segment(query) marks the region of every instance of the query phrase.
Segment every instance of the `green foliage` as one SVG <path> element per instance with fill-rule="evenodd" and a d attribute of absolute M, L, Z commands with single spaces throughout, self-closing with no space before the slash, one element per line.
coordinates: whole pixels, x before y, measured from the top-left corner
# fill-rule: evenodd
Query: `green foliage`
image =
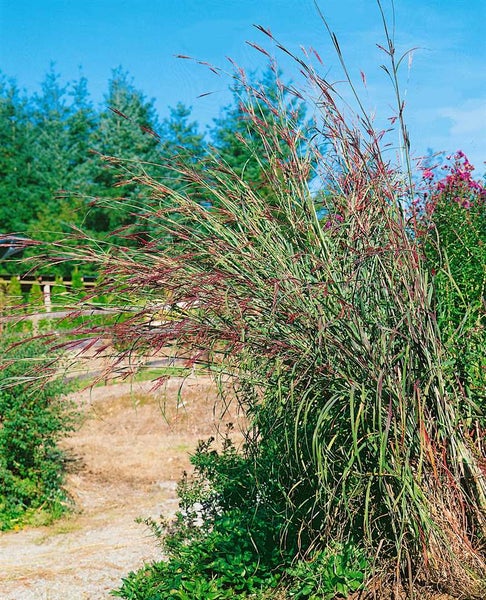
<path fill-rule="evenodd" d="M 427 197 L 420 220 L 424 251 L 428 268 L 434 279 L 434 285 L 438 324 L 451 356 L 450 368 L 458 382 L 465 390 L 467 395 L 481 408 L 486 425 L 486 304 L 486 188 L 472 177 L 473 167 L 461 151 L 454 156 L 454 163 L 445 166 L 447 175 L 435 182 L 432 170 L 425 171 L 429 181 Z"/>
<path fill-rule="evenodd" d="M 54 283 L 51 289 L 51 299 L 52 305 L 54 310 L 61 310 L 65 308 L 68 303 L 67 289 L 63 281 L 63 279 L 60 275 L 56 275 Z"/>
<path fill-rule="evenodd" d="M 23 230 L 30 238 L 46 241 L 54 241 L 60 238 L 66 239 L 66 234 L 82 223 L 84 202 L 79 195 L 87 193 L 86 181 L 90 175 L 86 172 L 86 166 L 89 162 L 88 150 L 95 121 L 87 99 L 87 92 L 84 79 L 69 86 L 61 84 L 59 74 L 51 67 L 41 85 L 41 93 L 34 95 L 30 103 L 30 121 L 35 138 L 32 146 L 34 177 L 29 188 L 34 199 L 28 224 Z M 69 266 L 65 270 L 61 264 L 62 275 L 69 275 Z M 37 249 L 29 249 L 26 254 L 33 254 Z"/>
<path fill-rule="evenodd" d="M 33 127 L 30 117 L 29 101 L 20 91 L 14 81 L 9 81 L 0 73 L 0 137 L 2 141 L 0 148 L 0 213 L 1 233 L 25 232 L 28 223 L 36 209 L 37 205 L 33 188 L 35 181 L 33 146 L 34 136 Z M 8 267 L 7 262 L 2 268 Z"/>
<path fill-rule="evenodd" d="M 147 100 L 142 92 L 136 88 L 128 73 L 120 69 L 114 70 L 102 109 L 95 109 L 90 99 L 86 77 L 67 85 L 62 82 L 52 65 L 42 82 L 41 91 L 31 97 L 23 96 L 16 84 L 0 74 L 0 133 L 2 141 L 0 152 L 0 220 L 3 233 L 15 233 L 48 243 L 59 241 L 68 246 L 80 245 L 73 233 L 78 227 L 90 238 L 90 245 L 94 248 L 100 239 L 117 229 L 121 239 L 130 245 L 136 245 L 136 237 L 148 206 L 155 205 L 145 187 L 136 184 L 119 187 L 119 181 L 126 179 L 126 168 L 107 159 L 116 155 L 132 160 L 132 167 L 170 181 L 183 185 L 174 168 L 160 169 L 155 167 L 161 156 L 168 160 L 173 159 L 180 153 L 187 157 L 190 152 L 196 161 L 205 153 L 205 144 L 197 124 L 189 120 L 190 110 L 179 103 L 168 118 L 159 123 L 153 100 Z M 56 262 L 56 270 L 66 279 L 74 267 L 68 261 Z M 8 260 L 1 264 L 5 272 L 17 273 L 19 268 L 17 260 Z M 114 197 L 123 203 L 124 210 L 111 212 L 108 204 Z M 52 274 L 52 265 L 45 261 L 38 268 L 39 274 Z M 38 255 L 43 251 L 39 246 L 24 250 L 24 256 Z M 142 209 L 134 208 L 134 201 L 143 203 Z"/>
<path fill-rule="evenodd" d="M 3 315 L 5 307 L 7 306 L 7 295 L 6 297 L 7 282 L 3 279 L 0 278 L 0 310 L 2 315 Z"/>
<path fill-rule="evenodd" d="M 262 481 L 257 483 L 251 461 L 238 451 L 226 436 L 221 452 L 215 451 L 213 438 L 200 444 L 191 461 L 195 468 L 194 474 L 190 479 L 186 474 L 179 485 L 180 510 L 174 523 L 158 523 L 150 519 L 146 521 L 160 542 L 168 559 L 131 574 L 123 580 L 123 586 L 112 594 L 126 599 L 143 600 L 160 598 L 189 600 L 220 599 L 237 597 L 256 598 L 272 597 L 279 587 L 288 598 L 305 599 L 331 599 L 361 589 L 369 567 L 363 553 L 358 551 L 351 545 L 331 547 L 313 554 L 308 560 L 292 561 L 296 548 L 283 548 L 279 542 L 285 525 L 285 512 L 276 513 L 276 506 L 284 507 L 280 493 L 271 497 L 270 486 L 264 486 L 265 470 L 260 473 Z"/>
<path fill-rule="evenodd" d="M 143 599 L 154 598 L 201 600 L 208 598 L 257 597 L 266 590 L 275 588 L 279 580 L 278 567 L 284 559 L 279 549 L 278 534 L 282 519 L 274 516 L 256 497 L 253 474 L 249 464 L 226 438 L 221 454 L 212 448 L 214 439 L 201 444 L 191 460 L 195 467 L 194 478 L 184 477 L 179 487 L 180 507 L 176 522 L 164 527 L 153 521 L 147 521 L 162 544 L 168 560 L 131 574 L 125 579 L 122 588 L 113 594 L 123 598 Z"/>
<path fill-rule="evenodd" d="M 83 278 L 80 272 L 78 267 L 76 266 L 72 272 L 71 275 L 71 287 L 73 291 L 73 293 L 82 293 L 84 289 L 84 285 Z"/>
<path fill-rule="evenodd" d="M 206 151 L 204 140 L 204 136 L 200 133 L 198 124 L 194 121 L 190 121 L 191 115 L 191 109 L 181 103 L 177 103 L 175 107 L 170 110 L 170 116 L 162 121 L 159 129 L 161 138 L 160 143 L 160 152 L 162 156 L 167 156 L 171 153 L 180 159 L 183 158 L 188 161 L 196 164 L 204 158 Z M 176 177 L 176 173 L 172 172 L 172 178 Z"/>
<path fill-rule="evenodd" d="M 59 190 L 66 189 L 70 173 L 69 148 L 67 141 L 68 131 L 66 125 L 70 112 L 70 107 L 67 102 L 67 86 L 61 85 L 59 74 L 55 72 L 52 64 L 41 84 L 41 92 L 34 95 L 32 102 L 32 121 L 39 135 L 35 137 L 34 160 L 34 168 L 39 185 L 36 199 L 38 209 L 42 210 L 45 206 L 49 207 L 53 203 L 57 205 L 54 196 Z"/>
<path fill-rule="evenodd" d="M 123 156 L 132 163 L 133 168 L 142 171 L 148 165 L 157 163 L 157 150 L 158 140 L 155 133 L 158 127 L 153 101 L 148 101 L 142 92 L 136 88 L 128 73 L 119 68 L 114 70 L 108 85 L 108 92 L 105 97 L 105 109 L 99 113 L 99 124 L 95 131 L 91 140 L 92 146 L 100 155 L 92 164 L 89 193 L 91 197 L 96 197 L 96 201 L 89 205 L 85 214 L 84 225 L 88 230 L 98 234 L 110 232 L 134 224 L 137 216 L 133 209 L 134 198 L 144 202 L 149 200 L 145 190 L 135 183 L 130 183 L 120 189 L 118 185 L 119 180 L 125 178 L 126 174 L 123 168 L 108 168 L 101 157 L 110 157 Z M 112 212 L 106 202 L 114 198 L 119 198 L 121 211 Z"/>
<path fill-rule="evenodd" d="M 79 240 L 73 233 L 77 227 L 84 231 L 92 247 L 116 230 L 117 240 L 134 247 L 143 239 L 149 239 L 162 248 L 173 240 L 168 232 L 157 239 L 149 217 L 158 206 L 147 187 L 133 178 L 133 173 L 155 177 L 173 189 L 189 191 L 203 206 L 217 200 L 204 186 L 188 181 L 181 169 L 181 161 L 188 162 L 202 172 L 209 153 L 217 153 L 226 166 L 245 178 L 255 188 L 269 191 L 265 167 L 271 159 L 253 117 L 278 119 L 274 114 L 279 98 L 284 99 L 299 124 L 303 126 L 303 108 L 282 83 L 277 72 L 269 69 L 258 84 L 271 90 L 271 97 L 267 102 L 263 98 L 256 104 L 257 114 L 247 112 L 252 107 L 243 85 L 233 84 L 233 103 L 226 107 L 210 133 L 213 145 L 210 149 L 196 122 L 190 120 L 191 110 L 179 102 L 167 118 L 160 121 L 153 104 L 135 85 L 129 74 L 120 68 L 113 71 L 103 108 L 97 111 L 91 102 L 86 78 L 64 85 L 52 64 L 42 83 L 41 91 L 29 98 L 22 95 L 14 82 L 0 78 L 0 110 L 3 146 L 0 152 L 0 219 L 4 233 L 15 232 L 49 243 L 62 240 L 63 245 L 79 246 Z M 63 277 L 69 276 L 74 265 L 62 262 L 55 265 Z M 52 274 L 52 267 L 46 262 L 39 266 L 39 274 Z M 4 264 L 7 271 L 15 273 L 19 269 L 15 260 Z M 41 253 L 41 248 L 33 247 L 23 251 L 26 256 Z M 282 141 L 282 158 L 290 156 Z M 119 209 L 114 212 L 109 204 L 117 200 Z"/>
<path fill-rule="evenodd" d="M 363 589 L 365 574 L 369 569 L 369 564 L 363 553 L 358 552 L 352 545 L 327 548 L 314 554 L 308 559 L 299 561 L 293 566 L 287 570 L 287 574 L 292 580 L 288 593 L 289 598 L 297 600 L 332 600 L 337 597 L 347 598 L 353 592 Z"/>
<path fill-rule="evenodd" d="M 44 296 L 42 288 L 39 281 L 37 279 L 32 285 L 28 295 L 28 303 L 30 307 L 44 307 Z"/>
<path fill-rule="evenodd" d="M 3 336 L 2 344 L 3 369 L 0 373 L 0 530 L 6 530 L 36 519 L 41 512 L 52 517 L 57 516 L 68 507 L 68 499 L 62 488 L 64 475 L 65 457 L 58 445 L 59 440 L 73 427 L 74 413 L 61 396 L 66 392 L 66 385 L 60 378 L 50 377 L 48 372 L 53 361 L 45 356 L 45 349 L 39 343 L 22 341 L 18 345 L 9 346 L 11 342 L 19 341 Z M 33 385 L 32 377 L 45 378 L 41 386 Z"/>
<path fill-rule="evenodd" d="M 9 281 L 7 287 L 7 302 L 10 307 L 18 310 L 23 302 L 23 298 L 22 294 L 20 281 L 17 276 L 12 276 Z"/>

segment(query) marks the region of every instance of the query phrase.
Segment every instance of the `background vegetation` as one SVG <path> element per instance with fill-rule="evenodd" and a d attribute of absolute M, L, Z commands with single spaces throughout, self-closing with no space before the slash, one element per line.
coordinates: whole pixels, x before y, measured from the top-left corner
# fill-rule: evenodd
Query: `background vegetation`
<path fill-rule="evenodd" d="M 477 398 L 483 409 L 486 405 L 485 307 L 486 289 L 486 190 L 483 182 L 474 178 L 473 173 L 474 169 L 463 152 L 459 151 L 441 167 L 442 174 L 426 168 L 424 175 L 427 185 L 423 201 L 416 204 L 419 218 L 419 235 L 423 236 L 423 248 L 430 273 L 434 280 L 438 324 L 452 360 L 450 367 L 459 385 L 465 388 L 470 396 Z"/>
<path fill-rule="evenodd" d="M 40 386 L 28 374 L 34 366 L 45 374 L 57 364 L 53 356 L 47 357 L 45 345 L 38 341 L 19 343 L 19 335 L 10 335 L 4 329 L 1 342 L 2 366 L 0 373 L 0 530 L 7 530 L 28 523 L 45 523 L 63 513 L 69 507 L 69 499 L 63 489 L 66 456 L 58 447 L 59 440 L 68 433 L 74 424 L 74 411 L 64 397 L 67 390 L 65 382 L 52 371 L 49 379 L 44 379 Z"/>
<path fill-rule="evenodd" d="M 233 88 L 233 103 L 221 111 L 212 128 L 203 133 L 197 123 L 190 120 L 191 110 L 180 103 L 172 109 L 169 117 L 161 120 L 156 113 L 153 100 L 148 100 L 141 90 L 137 89 L 128 73 L 119 68 L 114 70 L 102 108 L 95 108 L 90 99 L 87 80 L 83 78 L 65 85 L 52 66 L 42 84 L 40 93 L 28 97 L 5 74 L 0 76 L 0 234 L 18 234 L 40 241 L 62 241 L 66 244 L 77 245 L 73 230 L 80 226 L 91 238 L 93 247 L 118 231 L 118 241 L 133 245 L 138 234 L 145 236 L 150 233 L 138 208 L 142 203 L 146 210 L 157 210 L 147 188 L 133 181 L 120 187 L 120 174 L 108 168 L 102 157 L 123 157 L 132 168 L 136 166 L 176 189 L 184 185 L 176 171 L 166 166 L 174 155 L 184 156 L 195 165 L 200 164 L 213 148 L 217 148 L 232 167 L 241 173 L 244 169 L 247 180 L 259 185 L 260 167 L 248 147 L 248 142 L 259 143 L 242 124 L 238 85 Z M 47 262 L 37 268 L 39 272 L 69 276 L 74 266 L 61 263 L 54 266 Z M 19 269 L 28 269 L 14 260 L 2 261 L 2 272 L 18 274 Z M 271 70 L 262 77 L 268 84 L 274 75 Z M 198 202 L 205 203 L 205 195 L 201 192 Z M 117 203 L 117 210 L 111 210 L 114 199 Z M 29 249 L 24 254 L 32 254 L 35 250 Z"/>

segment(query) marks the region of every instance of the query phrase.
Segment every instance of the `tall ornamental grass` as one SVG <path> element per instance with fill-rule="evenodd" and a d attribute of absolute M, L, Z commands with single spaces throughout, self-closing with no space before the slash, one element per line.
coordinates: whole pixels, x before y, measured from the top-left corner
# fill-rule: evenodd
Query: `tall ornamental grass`
<path fill-rule="evenodd" d="M 131 209 L 146 220 L 147 232 L 137 247 L 111 247 L 96 254 L 87 248 L 83 258 L 101 265 L 107 292 L 133 308 L 131 316 L 109 330 L 129 353 L 157 353 L 171 348 L 192 362 L 205 362 L 231 385 L 249 423 L 243 453 L 253 466 L 257 500 L 284 520 L 279 543 L 301 557 L 334 544 L 353 544 L 364 548 L 377 574 L 389 573 L 395 581 L 407 582 L 410 590 L 424 582 L 484 598 L 486 489 L 485 462 L 478 436 L 471 436 L 474 399 L 458 384 L 449 367 L 451 345 L 443 343 L 437 323 L 433 286 L 423 261 L 421 242 L 405 215 L 405 207 L 415 198 L 407 158 L 408 141 L 397 78 L 399 60 L 387 31 L 388 70 L 397 93 L 397 123 L 402 136 L 403 168 L 392 166 L 382 151 L 383 137 L 364 112 L 350 117 L 336 88 L 312 66 L 310 50 L 302 59 L 282 47 L 264 30 L 272 43 L 294 58 L 306 82 L 297 89 L 284 89 L 275 68 L 278 95 L 249 83 L 241 71 L 236 72 L 242 91 L 241 101 L 249 134 L 243 141 L 251 149 L 256 138 L 263 187 L 247 183 L 214 153 L 198 165 L 175 159 L 167 166 L 184 185 L 176 190 L 118 158 L 106 157 L 109 164 L 121 171 L 124 180 L 150 188 L 153 205 L 133 205 Z M 313 125 L 305 130 L 297 128 L 295 115 L 282 98 L 289 92 L 301 99 L 310 90 Z"/>

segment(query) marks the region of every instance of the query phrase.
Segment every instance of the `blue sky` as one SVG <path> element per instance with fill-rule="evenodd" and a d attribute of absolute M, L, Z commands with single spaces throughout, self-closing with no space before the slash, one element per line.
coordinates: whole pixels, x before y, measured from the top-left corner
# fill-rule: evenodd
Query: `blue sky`
<path fill-rule="evenodd" d="M 264 36 L 251 26 L 257 23 L 270 28 L 275 36 L 292 51 L 302 45 L 315 47 L 324 61 L 323 71 L 334 81 L 342 78 L 336 56 L 312 0 L 0 0 L 0 70 L 30 92 L 37 90 L 52 60 L 65 83 L 77 79 L 80 71 L 87 77 L 92 98 L 97 104 L 103 101 L 112 69 L 121 65 L 132 74 L 136 87 L 155 100 L 160 116 L 167 116 L 167 107 L 180 100 L 193 107 L 194 117 L 203 125 L 208 124 L 230 98 L 227 90 L 229 79 L 217 76 L 193 62 L 176 59 L 175 54 L 186 54 L 230 70 L 227 55 L 248 70 L 261 66 L 264 58 L 244 42 L 250 40 L 269 47 Z M 448 152 L 463 149 L 481 174 L 485 171 L 486 149 L 486 45 L 485 37 L 486 3 L 480 0 L 395 0 L 396 46 L 402 50 L 417 47 L 410 65 L 407 60 L 402 75 L 402 89 L 406 94 L 407 114 L 413 153 L 418 156 L 431 148 Z M 368 85 L 362 93 L 367 108 L 377 114 L 378 123 L 392 115 L 390 87 L 380 65 L 385 59 L 375 45 L 385 41 L 375 0 L 320 0 L 319 5 L 337 36 L 351 72 L 360 86 L 360 69 L 366 74 Z M 276 52 L 288 79 L 296 79 L 295 67 Z M 384 5 L 390 13 L 390 0 L 383 0 Z M 206 91 L 214 94 L 200 98 Z"/>

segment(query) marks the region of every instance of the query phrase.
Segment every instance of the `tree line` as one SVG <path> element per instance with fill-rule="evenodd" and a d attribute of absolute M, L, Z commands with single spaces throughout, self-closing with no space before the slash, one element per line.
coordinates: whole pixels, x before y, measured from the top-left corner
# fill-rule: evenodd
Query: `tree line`
<path fill-rule="evenodd" d="M 244 171 L 246 179 L 253 185 L 261 187 L 263 149 L 261 139 L 249 131 L 241 96 L 242 88 L 235 84 L 231 102 L 205 131 L 191 116 L 191 108 L 181 103 L 170 109 L 170 116 L 160 119 L 154 104 L 135 84 L 129 73 L 120 67 L 113 71 L 103 103 L 98 107 L 92 102 L 86 77 L 65 84 L 52 65 L 44 78 L 39 92 L 29 95 L 4 74 L 0 75 L 0 235 L 12 234 L 48 242 L 72 236 L 73 228 L 81 228 L 95 243 L 114 231 L 123 234 L 130 245 L 139 230 L 146 232 L 147 223 L 137 227 L 143 216 L 132 207 L 153 203 L 146 187 L 136 182 L 119 187 L 123 169 L 133 169 L 168 183 L 172 188 L 186 185 L 174 166 L 174 157 L 189 159 L 199 168 L 203 168 L 204 160 L 208 154 L 217 152 L 229 168 L 240 174 Z M 270 70 L 262 76 L 262 82 L 267 86 L 278 81 L 278 74 Z M 125 165 L 121 170 L 106 162 L 106 157 L 122 157 Z M 3 261 L 1 271 L 16 273 L 19 267 L 12 261 Z M 201 204 L 209 201 L 204 190 L 198 190 Z M 69 273 L 73 267 L 57 266 L 57 271 Z M 119 210 L 110 210 L 111 201 L 117 199 Z M 261 110 L 268 114 L 270 107 L 261 105 Z"/>

